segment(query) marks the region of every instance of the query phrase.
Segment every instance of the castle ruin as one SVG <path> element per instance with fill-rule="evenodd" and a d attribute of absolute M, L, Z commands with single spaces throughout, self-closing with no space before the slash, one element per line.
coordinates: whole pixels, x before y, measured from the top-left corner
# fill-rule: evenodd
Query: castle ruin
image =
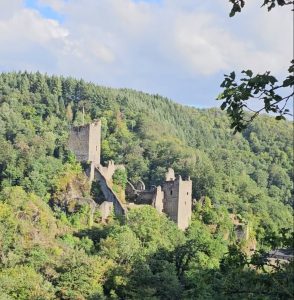
<path fill-rule="evenodd" d="M 181 176 L 179 175 L 175 177 L 173 169 L 169 169 L 168 173 L 166 175 L 166 179 L 162 186 L 163 191 L 164 195 L 163 206 L 163 211 L 177 224 L 179 228 L 183 229 L 187 228 L 191 219 L 192 213 L 192 182 L 189 177 L 187 180 L 183 180 Z M 170 176 L 171 173 L 174 176 Z"/>
<path fill-rule="evenodd" d="M 146 190 L 144 182 L 140 181 L 135 186 L 129 182 L 126 189 L 126 194 L 129 202 L 138 205 L 143 204 L 152 205 L 160 213 L 164 213 L 183 230 L 187 228 L 191 219 L 192 211 L 192 182 L 190 178 L 183 180 L 180 175 L 175 176 L 173 169 L 169 168 L 164 182 L 160 185 L 149 190 Z M 107 202 L 111 202 L 112 206 L 105 203 L 100 208 L 104 217 L 109 213 L 109 207 L 114 207 L 115 214 L 125 214 L 127 210 L 127 205 L 121 202 L 111 187 L 111 181 L 115 170 L 124 168 L 124 165 L 115 165 L 112 160 L 105 166 L 100 165 L 101 143 L 101 121 L 94 121 L 93 123 L 81 126 L 73 127 L 70 133 L 68 145 L 69 149 L 75 154 L 78 161 L 85 163 L 90 163 L 90 181 L 96 180 L 99 184 Z M 103 209 L 105 206 L 105 212 Z"/>
<path fill-rule="evenodd" d="M 146 190 L 144 184 L 139 184 L 136 189 L 133 184 L 129 182 L 126 189 L 126 193 L 130 200 L 136 204 L 144 204 L 151 205 L 156 208 L 159 213 L 164 213 L 173 221 L 177 224 L 180 229 L 186 229 L 189 225 L 192 214 L 192 182 L 189 177 L 187 180 L 183 180 L 181 175 L 175 176 L 173 169 L 169 168 L 164 182 L 160 185 L 149 190 Z"/>
<path fill-rule="evenodd" d="M 70 133 L 68 144 L 69 149 L 74 153 L 78 161 L 83 162 L 91 162 L 96 165 L 100 165 L 101 143 L 101 120 L 97 120 L 92 123 L 85 125 L 73 127 Z"/>

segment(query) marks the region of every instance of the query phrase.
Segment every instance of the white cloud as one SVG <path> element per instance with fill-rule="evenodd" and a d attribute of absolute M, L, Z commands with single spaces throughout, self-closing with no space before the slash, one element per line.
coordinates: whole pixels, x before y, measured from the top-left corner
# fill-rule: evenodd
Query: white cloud
<path fill-rule="evenodd" d="M 1 0 L 0 8 L 0 19 L 3 20 L 9 19 L 15 12 L 16 11 L 20 9 L 22 5 L 23 0 Z"/>
<path fill-rule="evenodd" d="M 62 22 L 43 17 L 37 10 L 24 8 L 21 0 L 2 0 L 0 6 L 0 42 L 2 46 L 0 50 L 0 67 L 5 70 L 26 68 L 80 77 L 108 85 L 117 86 L 124 86 L 156 92 L 171 90 L 169 95 L 178 94 L 174 82 L 177 77 L 179 86 L 186 85 L 187 79 L 192 82 L 204 75 L 207 81 L 213 75 L 237 69 L 250 68 L 260 72 L 270 69 L 279 73 L 286 68 L 291 57 L 291 43 L 289 39 L 291 23 L 291 17 L 286 9 L 277 9 L 269 14 L 251 0 L 242 13 L 233 18 L 228 18 L 229 8 L 222 0 L 200 2 L 193 0 L 183 0 L 179 1 L 165 0 L 160 3 L 144 1 L 135 2 L 131 0 L 77 0 L 73 1 L 59 0 L 38 0 L 39 5 L 48 6 L 57 11 L 63 18 Z"/>
<path fill-rule="evenodd" d="M 60 26 L 57 21 L 43 18 L 35 11 L 18 6 L 17 6 L 15 10 L 10 10 L 10 18 L 0 18 L 0 43 L 2 46 L 0 49 L 0 67 L 6 70 L 13 69 L 13 70 L 26 69 L 38 69 L 45 71 L 48 64 L 47 58 L 52 55 L 54 56 L 57 48 L 63 48 L 68 34 L 68 31 Z M 41 56 L 42 51 L 43 53 L 44 60 L 42 63 Z"/>
<path fill-rule="evenodd" d="M 217 15 L 205 13 L 184 13 L 176 15 L 174 23 L 174 43 L 172 48 L 176 50 L 173 54 L 174 58 L 179 58 L 191 72 L 207 75 L 226 70 L 250 68 L 258 72 L 263 72 L 269 69 L 275 72 L 282 72 L 288 64 L 291 58 L 291 47 L 289 43 L 290 39 L 285 37 L 289 34 L 287 23 L 290 19 L 284 18 L 282 22 L 283 14 L 278 18 L 269 19 L 270 16 L 261 14 L 262 17 L 252 21 L 257 25 L 253 29 L 251 23 L 249 24 L 252 30 L 251 35 L 246 37 L 242 36 L 242 28 L 239 28 L 239 37 L 228 28 L 219 26 Z M 285 27 L 285 30 L 279 34 L 280 29 Z M 276 20 L 270 22 L 268 20 Z"/>

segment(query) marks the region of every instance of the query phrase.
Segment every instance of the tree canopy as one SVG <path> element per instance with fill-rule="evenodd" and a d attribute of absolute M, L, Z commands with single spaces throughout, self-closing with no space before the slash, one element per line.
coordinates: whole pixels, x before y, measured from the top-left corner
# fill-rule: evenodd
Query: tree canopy
<path fill-rule="evenodd" d="M 219 109 L 203 110 L 182 106 L 158 95 L 151 95 L 126 89 L 110 89 L 75 79 L 31 73 L 20 72 L 0 74 L 0 299 L 238 299 L 289 299 L 293 293 L 293 268 L 291 264 L 275 268 L 268 266 L 264 256 L 246 257 L 253 245 L 261 253 L 277 247 L 289 246 L 293 230 L 292 166 L 293 156 L 291 123 L 285 120 L 278 121 L 270 117 L 259 117 L 240 133 L 233 135 L 227 115 Z M 81 166 L 66 147 L 70 127 L 98 118 L 102 121 L 102 163 L 110 159 L 126 165 L 126 172 L 116 172 L 114 185 L 121 188 L 126 184 L 126 175 L 131 181 L 144 180 L 147 187 L 161 183 L 167 168 L 172 167 L 183 176 L 190 176 L 193 181 L 193 196 L 196 200 L 191 224 L 186 232 L 180 231 L 172 221 L 149 206 L 134 207 L 125 219 L 111 216 L 104 223 L 98 211 L 92 212 L 91 199 L 101 202 L 98 186 L 91 189 Z M 232 213 L 250 227 L 247 240 L 239 240 L 231 217 Z M 83 108 L 85 113 L 83 121 L 80 114 Z"/>

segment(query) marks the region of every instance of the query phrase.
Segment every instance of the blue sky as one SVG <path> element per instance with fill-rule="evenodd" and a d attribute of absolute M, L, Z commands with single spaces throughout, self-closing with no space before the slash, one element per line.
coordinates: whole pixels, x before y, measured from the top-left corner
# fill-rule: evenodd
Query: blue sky
<path fill-rule="evenodd" d="M 221 0 L 207 0 L 203 1 L 187 0 L 152 0 L 148 1 L 130 0 L 0 0 L 0 71 L 15 71 L 22 70 L 46 72 L 50 74 L 68 75 L 112 87 L 125 87 L 165 96 L 183 104 L 202 108 L 206 107 L 219 106 L 215 99 L 221 91 L 220 86 L 224 73 L 250 68 L 260 73 L 270 69 L 279 77 L 283 76 L 292 56 L 291 41 L 292 15 L 288 8 L 276 9 L 269 13 L 253 0 L 248 0 L 243 12 L 232 19 L 228 17 L 230 8 L 229 1 Z"/>
<path fill-rule="evenodd" d="M 49 5 L 44 5 L 40 4 L 38 0 L 25 0 L 24 3 L 24 7 L 31 9 L 37 10 L 40 14 L 42 17 L 46 18 L 53 19 L 59 22 L 62 22 L 63 18 L 63 16 L 55 10 Z"/>

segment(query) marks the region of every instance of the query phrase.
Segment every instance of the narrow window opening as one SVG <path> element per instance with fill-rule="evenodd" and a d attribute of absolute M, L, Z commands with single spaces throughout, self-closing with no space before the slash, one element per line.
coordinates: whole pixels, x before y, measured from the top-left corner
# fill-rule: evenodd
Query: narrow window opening
<path fill-rule="evenodd" d="M 170 195 L 172 195 L 172 189 L 170 192 Z"/>

